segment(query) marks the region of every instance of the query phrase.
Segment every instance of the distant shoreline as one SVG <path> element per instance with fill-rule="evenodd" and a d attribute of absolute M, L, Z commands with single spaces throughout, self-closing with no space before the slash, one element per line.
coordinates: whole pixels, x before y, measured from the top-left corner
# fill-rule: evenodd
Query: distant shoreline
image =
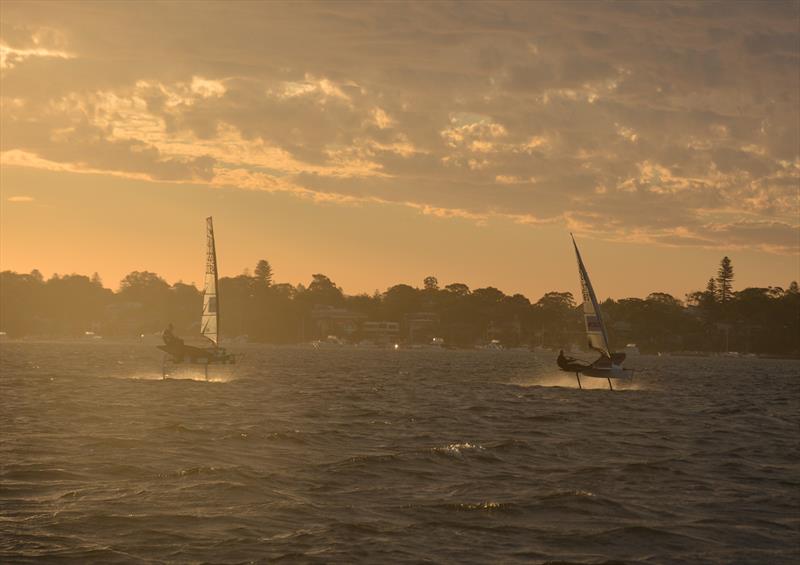
<path fill-rule="evenodd" d="M 320 346 L 403 347 L 515 349 L 586 350 L 582 311 L 571 292 L 549 292 L 534 302 L 519 293 L 510 296 L 493 287 L 472 289 L 460 282 L 440 287 L 436 277 L 426 277 L 421 288 L 399 283 L 380 293 L 348 296 L 324 274 L 314 274 L 308 286 L 272 282 L 270 275 L 243 275 L 219 279 L 220 324 L 222 340 L 274 344 L 299 344 L 317 342 Z M 182 283 L 170 285 L 155 273 L 133 271 L 123 280 L 118 293 L 104 287 L 98 276 L 69 275 L 46 280 L 36 271 L 26 274 L 3 271 L 0 278 L 0 339 L 57 340 L 99 341 L 106 339 L 149 340 L 158 345 L 162 329 L 172 322 L 178 334 L 188 339 L 198 336 L 202 294 L 196 287 Z M 613 349 L 650 354 L 707 355 L 724 353 L 794 359 L 800 356 L 800 295 L 794 282 L 787 288 L 748 288 L 719 295 L 712 288 L 688 294 L 685 301 L 665 293 L 653 292 L 645 298 L 609 299 L 600 305 Z"/>

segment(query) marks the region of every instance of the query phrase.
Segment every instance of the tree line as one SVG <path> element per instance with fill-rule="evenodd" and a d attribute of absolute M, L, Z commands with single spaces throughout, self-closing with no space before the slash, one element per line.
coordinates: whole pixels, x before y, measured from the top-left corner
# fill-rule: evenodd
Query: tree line
<path fill-rule="evenodd" d="M 369 337 L 366 322 L 385 321 L 397 323 L 397 340 L 423 343 L 437 337 L 447 345 L 464 348 L 495 340 L 506 346 L 565 348 L 585 343 L 581 309 L 571 292 L 550 291 L 533 303 L 522 294 L 507 295 L 495 287 L 472 289 L 458 282 L 440 286 L 436 276 L 427 276 L 419 287 L 401 283 L 374 294 L 346 295 L 326 274 L 314 274 L 307 286 L 275 282 L 270 262 L 261 259 L 253 272 L 219 279 L 220 325 L 224 337 L 245 336 L 253 342 L 294 343 L 327 337 L 326 333 L 344 333 L 339 336 L 355 342 Z M 600 304 L 613 349 L 634 341 L 643 352 L 676 351 L 732 351 L 774 354 L 799 354 L 800 348 L 800 294 L 796 281 L 786 287 L 752 287 L 734 291 L 734 270 L 727 256 L 702 291 L 691 292 L 682 300 L 658 291 L 642 298 L 609 299 Z M 98 275 L 54 275 L 46 281 L 36 269 L 27 275 L 8 271 L 0 272 L 0 330 L 10 337 L 39 336 L 81 336 L 88 331 L 104 336 L 138 336 L 158 333 L 170 322 L 178 333 L 191 337 L 198 334 L 202 294 L 195 286 L 179 282 L 171 285 L 154 272 L 133 271 L 122 280 L 117 293 L 104 287 Z M 343 328 L 320 324 L 320 319 L 349 319 Z M 414 328 L 414 320 L 421 317 L 427 322 Z"/>

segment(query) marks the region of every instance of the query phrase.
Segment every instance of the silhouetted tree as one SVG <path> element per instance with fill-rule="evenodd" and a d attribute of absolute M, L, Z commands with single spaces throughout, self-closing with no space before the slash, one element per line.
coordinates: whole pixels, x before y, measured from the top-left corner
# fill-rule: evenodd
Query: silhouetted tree
<path fill-rule="evenodd" d="M 303 296 L 307 296 L 311 304 L 316 305 L 329 305 L 334 306 L 342 304 L 344 300 L 342 290 L 333 283 L 328 277 L 323 274 L 312 274 L 312 280 Z"/>
<path fill-rule="evenodd" d="M 254 272 L 256 281 L 259 285 L 267 287 L 271 285 L 273 281 L 273 271 L 270 263 L 266 260 L 263 259 L 258 262 Z"/>
<path fill-rule="evenodd" d="M 382 298 L 380 293 L 371 295 L 364 293 L 353 296 L 349 296 L 345 298 L 345 304 L 347 308 L 366 315 L 371 320 L 379 320 L 381 317 Z"/>
<path fill-rule="evenodd" d="M 732 284 L 734 277 L 734 273 L 731 261 L 726 255 L 721 261 L 716 280 L 717 284 L 717 295 L 719 299 L 719 302 L 724 304 L 731 300 L 733 295 Z"/>
<path fill-rule="evenodd" d="M 429 276 L 424 279 L 424 290 L 434 291 L 439 289 L 438 280 L 435 276 Z"/>
<path fill-rule="evenodd" d="M 297 295 L 297 291 L 293 285 L 282 283 L 267 287 L 260 284 L 255 285 L 254 299 L 252 303 L 253 314 L 248 317 L 247 326 L 247 334 L 252 340 L 276 343 L 290 343 L 303 339 L 303 326 L 307 305 L 294 299 Z"/>
<path fill-rule="evenodd" d="M 547 293 L 536 303 L 534 313 L 534 322 L 543 336 L 545 344 L 556 347 L 564 347 L 571 343 L 579 342 L 583 344 L 584 338 L 581 322 L 580 312 L 576 307 L 573 295 L 569 292 L 558 292 L 552 291 Z"/>
<path fill-rule="evenodd" d="M 681 302 L 668 293 L 658 292 L 653 293 L 649 294 L 646 300 L 655 303 L 666 305 L 672 307 L 682 307 Z"/>
<path fill-rule="evenodd" d="M 168 318 L 170 322 L 174 324 L 176 331 L 186 333 L 195 332 L 199 332 L 200 319 L 200 313 L 202 309 L 202 293 L 193 285 L 177 282 L 171 287 L 168 308 Z"/>
<path fill-rule="evenodd" d="M 460 283 L 452 283 L 445 286 L 445 290 L 449 292 L 457 295 L 464 296 L 470 294 L 470 289 L 466 284 Z"/>
<path fill-rule="evenodd" d="M 488 287 L 484 288 L 479 288 L 472 292 L 472 296 L 477 299 L 487 303 L 494 303 L 499 302 L 506 296 L 503 292 L 496 288 L 492 287 Z"/>
<path fill-rule="evenodd" d="M 715 279 L 712 276 L 708 281 L 705 292 L 709 301 L 713 302 L 716 301 L 717 293 L 717 288 Z"/>
<path fill-rule="evenodd" d="M 290 284 L 286 283 L 281 283 L 272 285 L 271 289 L 273 293 L 282 296 L 286 299 L 293 299 L 298 291 L 298 288 Z M 298 285 L 300 292 L 304 292 L 305 288 L 300 285 Z"/>
<path fill-rule="evenodd" d="M 170 300 L 170 286 L 166 281 L 154 273 L 146 271 L 134 271 L 121 280 L 118 296 L 118 302 L 130 303 L 122 322 L 129 330 L 133 330 L 137 333 L 151 333 L 164 328 L 169 321 L 168 305 Z"/>
<path fill-rule="evenodd" d="M 169 284 L 162 278 L 156 274 L 148 271 L 133 271 L 124 277 L 120 283 L 120 289 L 119 294 L 127 299 L 137 301 L 144 301 L 156 294 L 166 294 L 169 290 Z M 53 278 L 59 278 L 55 274 Z"/>
<path fill-rule="evenodd" d="M 558 292 L 552 291 L 545 294 L 536 304 L 543 307 L 550 307 L 564 309 L 572 309 L 576 306 L 574 298 L 571 292 Z"/>
<path fill-rule="evenodd" d="M 387 320 L 402 321 L 403 315 L 417 311 L 419 309 L 420 297 L 420 291 L 406 284 L 399 284 L 389 288 L 383 295 L 383 314 Z"/>
<path fill-rule="evenodd" d="M 98 329 L 98 325 L 103 315 L 105 306 L 112 295 L 111 291 L 91 281 L 89 277 L 74 274 L 52 279 L 45 284 L 42 302 L 43 314 L 50 322 L 49 333 L 72 335 L 79 335 L 87 331 Z"/>
<path fill-rule="evenodd" d="M 497 288 L 487 287 L 470 292 L 466 284 L 454 283 L 440 291 L 433 288 L 419 289 L 403 284 L 392 286 L 382 294 L 347 296 L 325 275 L 315 274 L 308 288 L 284 283 L 265 285 L 261 268 L 256 274 L 220 279 L 221 314 L 220 325 L 223 338 L 246 334 L 253 340 L 280 343 L 294 342 L 314 335 L 312 309 L 317 305 L 336 306 L 363 313 L 369 320 L 394 320 L 407 325 L 410 314 L 425 313 L 424 318 L 440 321 L 413 334 L 417 341 L 429 340 L 432 335 L 442 336 L 452 345 L 471 346 L 484 339 L 499 338 L 506 344 L 541 343 L 557 347 L 584 342 L 583 317 L 569 292 L 549 292 L 534 304 L 521 294 L 507 296 Z M 188 338 L 198 338 L 201 294 L 194 286 L 178 282 L 171 286 L 158 275 L 146 271 L 129 273 L 116 294 L 103 287 L 99 276 L 55 275 L 46 282 L 37 270 L 25 275 L 7 271 L 0 273 L 0 329 L 11 335 L 75 335 L 98 327 L 102 334 L 132 335 L 160 331 L 169 320 Z M 719 351 L 728 346 L 730 350 L 781 354 L 800 353 L 797 338 L 800 333 L 800 292 L 795 281 L 785 291 L 779 287 L 749 288 L 731 293 L 723 312 L 714 295 L 720 296 L 719 277 L 711 280 L 704 290 L 687 294 L 688 307 L 667 293 L 653 292 L 646 299 L 630 298 L 603 301 L 601 308 L 614 349 L 633 340 L 646 352 L 686 349 Z M 724 319 L 724 334 L 719 328 Z"/>
<path fill-rule="evenodd" d="M 41 302 L 44 284 L 42 276 L 37 269 L 28 274 L 20 274 L 10 271 L 3 271 L 0 275 L 0 330 L 7 332 L 11 336 L 16 337 L 41 332 Z"/>
<path fill-rule="evenodd" d="M 517 293 L 510 297 L 507 297 L 510 303 L 512 303 L 516 308 L 520 309 L 524 309 L 528 308 L 531 304 L 528 298 L 521 294 Z"/>
<path fill-rule="evenodd" d="M 224 277 L 219 280 L 219 299 L 220 303 L 219 322 L 221 335 L 228 337 L 242 335 L 248 335 L 254 322 L 260 316 L 255 307 L 255 280 L 248 275 L 242 274 L 235 277 Z"/>

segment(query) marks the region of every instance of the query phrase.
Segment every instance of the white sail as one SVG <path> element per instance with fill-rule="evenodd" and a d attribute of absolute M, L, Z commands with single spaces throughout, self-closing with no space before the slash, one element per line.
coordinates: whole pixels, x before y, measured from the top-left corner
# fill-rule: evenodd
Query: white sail
<path fill-rule="evenodd" d="M 207 217 L 207 257 L 203 297 L 203 307 L 201 319 L 201 331 L 202 335 L 211 341 L 215 346 L 218 345 L 219 315 L 219 306 L 217 290 L 218 282 L 217 265 L 212 217 Z"/>
<path fill-rule="evenodd" d="M 577 259 L 582 288 L 584 319 L 588 342 L 588 346 L 600 352 L 607 357 L 611 357 L 608 343 L 607 334 L 596 297 L 576 243 L 573 236 L 572 238 Z"/>

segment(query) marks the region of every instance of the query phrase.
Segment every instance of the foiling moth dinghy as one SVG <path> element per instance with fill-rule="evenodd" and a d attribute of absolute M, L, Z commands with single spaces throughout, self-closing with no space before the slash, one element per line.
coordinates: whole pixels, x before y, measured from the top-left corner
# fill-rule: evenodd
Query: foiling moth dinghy
<path fill-rule="evenodd" d="M 228 353 L 224 348 L 216 346 L 204 347 L 189 346 L 191 345 L 169 344 L 171 345 L 156 346 L 166 353 L 162 363 L 162 378 L 166 379 L 171 372 L 171 369 L 177 366 L 202 366 L 205 379 L 209 381 L 209 365 L 232 365 L 236 363 L 236 354 Z"/>
<path fill-rule="evenodd" d="M 201 347 L 186 345 L 179 339 L 166 332 L 164 336 L 165 344 L 157 347 L 166 353 L 162 363 L 162 378 L 166 379 L 169 366 L 188 365 L 202 365 L 206 381 L 209 377 L 209 365 L 231 365 L 236 363 L 236 355 L 228 352 L 223 348 L 219 346 L 219 319 L 218 276 L 213 223 L 212 217 L 208 217 L 206 221 L 207 229 L 207 256 L 204 282 L 203 303 L 200 328 L 202 336 L 210 342 L 211 346 Z"/>
<path fill-rule="evenodd" d="M 626 356 L 624 352 L 611 353 L 606 330 L 602 317 L 598 302 L 576 243 L 573 236 L 572 238 L 577 260 L 581 284 L 583 303 L 583 312 L 588 345 L 592 349 L 600 352 L 601 356 L 593 362 L 589 363 L 570 357 L 564 356 L 562 350 L 557 360 L 559 368 L 567 372 L 575 372 L 579 387 L 582 388 L 580 376 L 608 379 L 609 389 L 613 390 L 611 379 L 621 379 L 630 380 L 633 376 L 633 370 L 622 368 Z"/>

